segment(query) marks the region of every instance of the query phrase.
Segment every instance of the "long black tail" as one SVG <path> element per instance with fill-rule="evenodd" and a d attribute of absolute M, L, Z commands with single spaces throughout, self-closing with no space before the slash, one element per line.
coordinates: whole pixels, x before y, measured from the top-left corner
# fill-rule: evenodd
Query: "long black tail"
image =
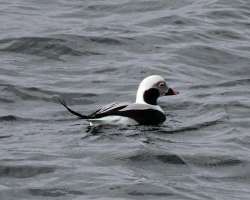
<path fill-rule="evenodd" d="M 83 115 L 73 110 L 67 106 L 66 102 L 62 99 L 58 99 L 59 103 L 63 105 L 70 113 L 77 116 L 82 119 L 91 119 L 91 117 L 89 116 Z"/>

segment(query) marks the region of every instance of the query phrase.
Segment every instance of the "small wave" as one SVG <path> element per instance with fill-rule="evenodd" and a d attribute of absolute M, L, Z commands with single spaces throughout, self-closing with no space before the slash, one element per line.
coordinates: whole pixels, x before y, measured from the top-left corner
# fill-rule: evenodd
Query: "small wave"
<path fill-rule="evenodd" d="M 47 122 L 52 120 L 50 119 L 45 120 L 41 119 L 27 118 L 25 118 L 14 115 L 2 115 L 4 116 L 0 116 L 0 122 L 32 122 L 30 121 L 35 122 Z"/>
<path fill-rule="evenodd" d="M 0 98 L 0 102 L 5 103 L 13 103 L 15 101 L 10 99 L 4 98 Z"/>
<path fill-rule="evenodd" d="M 0 139 L 3 139 L 12 137 L 12 135 L 0 135 Z"/>
<path fill-rule="evenodd" d="M 69 194 L 74 195 L 84 195 L 85 193 L 81 191 L 75 190 L 70 190 L 63 188 L 30 188 L 32 189 L 28 189 L 28 191 L 31 195 L 35 196 L 52 197 L 57 197 L 64 196 Z"/>
<path fill-rule="evenodd" d="M 70 41 L 58 38 L 54 38 L 44 37 L 45 38 L 39 37 L 23 37 L 19 38 L 12 38 L 1 40 L 0 41 L 0 51 L 6 52 L 10 52 L 27 54 L 40 56 L 45 57 L 52 59 L 59 59 L 60 56 L 65 55 L 75 56 L 90 55 L 97 55 L 101 54 L 97 52 L 93 52 L 86 49 L 80 49 L 80 50 L 75 47 L 76 44 L 75 44 Z"/>
<path fill-rule="evenodd" d="M 55 34 L 57 35 L 52 35 L 52 37 L 59 38 L 65 41 L 77 42 L 81 44 L 88 44 L 89 42 L 93 42 L 101 44 L 114 45 L 119 45 L 123 44 L 123 41 L 127 38 L 112 38 L 108 37 L 92 36 L 77 35 L 73 34 Z"/>
<path fill-rule="evenodd" d="M 209 30 L 207 31 L 207 35 L 208 35 L 216 39 L 220 39 L 224 40 L 228 39 L 229 40 L 237 40 L 237 39 L 239 40 L 245 38 L 242 35 L 235 31 L 229 30 L 219 29 L 215 29 L 213 30 Z"/>
<path fill-rule="evenodd" d="M 6 84 L 0 84 L 2 87 L 0 90 L 5 91 L 6 91 L 12 95 L 12 96 L 20 98 L 23 100 L 42 100 L 48 102 L 58 102 L 58 97 L 61 97 L 67 100 L 67 99 L 71 99 L 75 98 L 76 99 L 80 99 L 81 97 L 90 98 L 97 96 L 96 94 L 92 93 L 83 93 L 85 94 L 77 93 L 66 93 L 48 90 L 40 89 L 42 88 L 32 87 L 21 87 L 16 85 Z M 93 102 L 85 98 L 84 103 L 86 104 L 91 103 Z"/>
<path fill-rule="evenodd" d="M 223 20 L 226 19 L 224 20 L 233 19 L 244 19 L 244 18 L 238 10 L 234 9 L 230 9 L 223 7 L 225 8 L 213 9 L 208 9 L 204 14 L 207 18 Z"/>
<path fill-rule="evenodd" d="M 7 115 L 3 116 L 0 116 L 0 122 L 3 121 L 16 121 L 20 119 L 19 117 L 12 115 Z"/>
<path fill-rule="evenodd" d="M 141 197 L 150 196 L 161 197 L 165 197 L 165 198 L 169 196 L 173 196 L 174 195 L 170 192 L 144 192 L 138 191 L 134 190 L 136 191 L 130 191 L 129 190 L 128 195 L 135 196 L 143 196 Z"/>
<path fill-rule="evenodd" d="M 147 162 L 147 161 L 151 162 L 153 160 L 157 160 L 164 163 L 173 164 L 182 164 L 180 165 L 186 164 L 182 158 L 177 155 L 173 154 L 157 154 L 157 155 L 146 153 L 139 153 L 141 154 L 134 155 L 127 158 L 129 160 L 135 162 Z"/>
<path fill-rule="evenodd" d="M 250 79 L 248 78 L 244 78 L 242 79 L 237 79 L 225 81 L 216 83 L 207 84 L 201 85 L 203 84 L 195 85 L 194 85 L 189 88 L 194 89 L 205 89 L 209 88 L 224 87 L 230 87 L 238 85 L 243 85 L 248 86 L 250 83 Z"/>
<path fill-rule="evenodd" d="M 13 166 L 11 165 L 0 165 L 0 177 L 9 177 L 22 178 L 26 178 L 35 176 L 41 174 L 47 173 L 51 173 L 55 171 L 55 167 L 42 166 L 38 166 L 20 165 Z"/>
<path fill-rule="evenodd" d="M 51 119 L 49 118 L 45 119 L 31 118 L 27 118 L 21 117 L 14 115 L 3 115 L 5 116 L 0 116 L 0 122 L 30 122 L 47 123 L 54 122 L 69 121 L 73 121 L 70 119 L 66 119 L 64 118 L 62 119 L 58 118 L 60 119 L 51 118 Z M 8 135 L 6 136 L 0 136 L 0 140 L 2 138 L 5 138 L 10 137 Z"/>
<path fill-rule="evenodd" d="M 200 62 L 201 63 L 206 64 L 210 66 L 213 64 L 217 65 L 220 64 L 229 64 L 236 63 L 240 60 L 245 61 L 243 62 L 249 61 L 249 58 L 242 56 L 244 55 L 238 55 L 240 54 L 227 49 L 217 48 L 216 48 L 212 46 L 196 45 L 190 45 L 181 49 L 177 50 L 177 53 L 182 56 L 180 57 L 186 58 L 187 63 L 188 62 L 192 60 L 196 60 Z"/>
<path fill-rule="evenodd" d="M 227 81 L 217 84 L 217 86 L 231 86 L 229 87 L 237 85 L 242 85 L 249 86 L 250 82 L 250 79 L 248 78 L 244 78 L 246 79 L 239 79 Z"/>
<path fill-rule="evenodd" d="M 195 166 L 206 167 L 220 167 L 231 166 L 235 166 L 240 165 L 244 163 L 244 161 L 240 160 L 240 159 L 225 155 L 210 155 L 197 155 L 197 154 L 191 157 L 185 157 L 185 160 L 189 162 L 188 163 L 194 164 Z"/>
<path fill-rule="evenodd" d="M 190 25 L 195 25 L 195 21 L 193 20 L 188 19 L 188 18 L 176 15 L 171 15 L 169 16 L 159 17 L 155 19 L 147 21 L 147 22 L 140 23 L 140 25 L 153 27 L 156 26 L 160 26 L 168 24 L 169 25 L 181 25 L 185 26 Z"/>
<path fill-rule="evenodd" d="M 102 37 L 97 38 L 99 37 L 90 37 L 90 40 L 94 42 L 106 44 L 113 45 L 118 45 L 122 44 L 121 41 L 115 39 Z"/>
<path fill-rule="evenodd" d="M 165 130 L 161 132 L 171 134 L 182 132 L 191 131 L 199 130 L 203 128 L 210 127 L 208 126 L 213 126 L 217 124 L 223 123 L 225 115 L 222 116 L 222 117 L 212 120 L 205 121 L 197 123 L 191 124 L 186 126 L 178 127 L 180 128 L 176 128 L 169 130 Z"/>

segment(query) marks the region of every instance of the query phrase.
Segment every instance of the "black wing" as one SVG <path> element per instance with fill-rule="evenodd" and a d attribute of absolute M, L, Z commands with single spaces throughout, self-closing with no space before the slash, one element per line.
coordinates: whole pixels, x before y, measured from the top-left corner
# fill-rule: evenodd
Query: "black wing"
<path fill-rule="evenodd" d="M 106 105 L 102 107 L 98 110 L 90 115 L 91 118 L 99 118 L 111 115 L 117 115 L 119 110 L 126 108 L 129 105 L 126 103 L 119 103 L 113 102 L 115 103 L 111 103 Z"/>
<path fill-rule="evenodd" d="M 124 104 L 112 103 L 107 105 L 99 109 L 93 113 L 89 115 L 84 115 L 77 112 L 68 107 L 65 101 L 61 99 L 58 99 L 59 102 L 72 114 L 77 116 L 82 119 L 92 119 L 104 117 L 109 115 L 113 115 L 117 114 L 117 110 L 118 111 L 126 107 L 127 107 L 128 104 L 122 103 Z"/>

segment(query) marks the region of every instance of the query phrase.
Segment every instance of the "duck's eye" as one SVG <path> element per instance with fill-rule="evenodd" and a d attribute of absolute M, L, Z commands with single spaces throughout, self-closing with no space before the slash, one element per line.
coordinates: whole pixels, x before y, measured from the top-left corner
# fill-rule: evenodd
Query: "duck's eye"
<path fill-rule="evenodd" d="M 161 82 L 157 85 L 160 87 L 165 87 L 167 85 L 163 82 Z"/>

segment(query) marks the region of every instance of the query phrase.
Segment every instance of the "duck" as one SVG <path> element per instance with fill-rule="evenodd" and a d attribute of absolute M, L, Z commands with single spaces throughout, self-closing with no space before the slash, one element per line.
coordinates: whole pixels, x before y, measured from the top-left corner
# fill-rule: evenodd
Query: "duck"
<path fill-rule="evenodd" d="M 165 96 L 170 96 L 179 94 L 178 92 L 172 88 L 168 86 L 165 80 L 162 76 L 158 75 L 150 75 L 142 80 L 138 88 L 136 95 L 136 101 L 132 103 L 122 102 L 114 102 L 101 107 L 94 112 L 88 115 L 85 115 L 73 110 L 68 106 L 64 100 L 60 99 L 60 103 L 72 114 L 76 116 L 89 122 L 90 126 L 109 125 L 160 125 L 166 120 L 166 116 L 164 110 L 159 106 L 157 102 L 158 98 Z"/>

